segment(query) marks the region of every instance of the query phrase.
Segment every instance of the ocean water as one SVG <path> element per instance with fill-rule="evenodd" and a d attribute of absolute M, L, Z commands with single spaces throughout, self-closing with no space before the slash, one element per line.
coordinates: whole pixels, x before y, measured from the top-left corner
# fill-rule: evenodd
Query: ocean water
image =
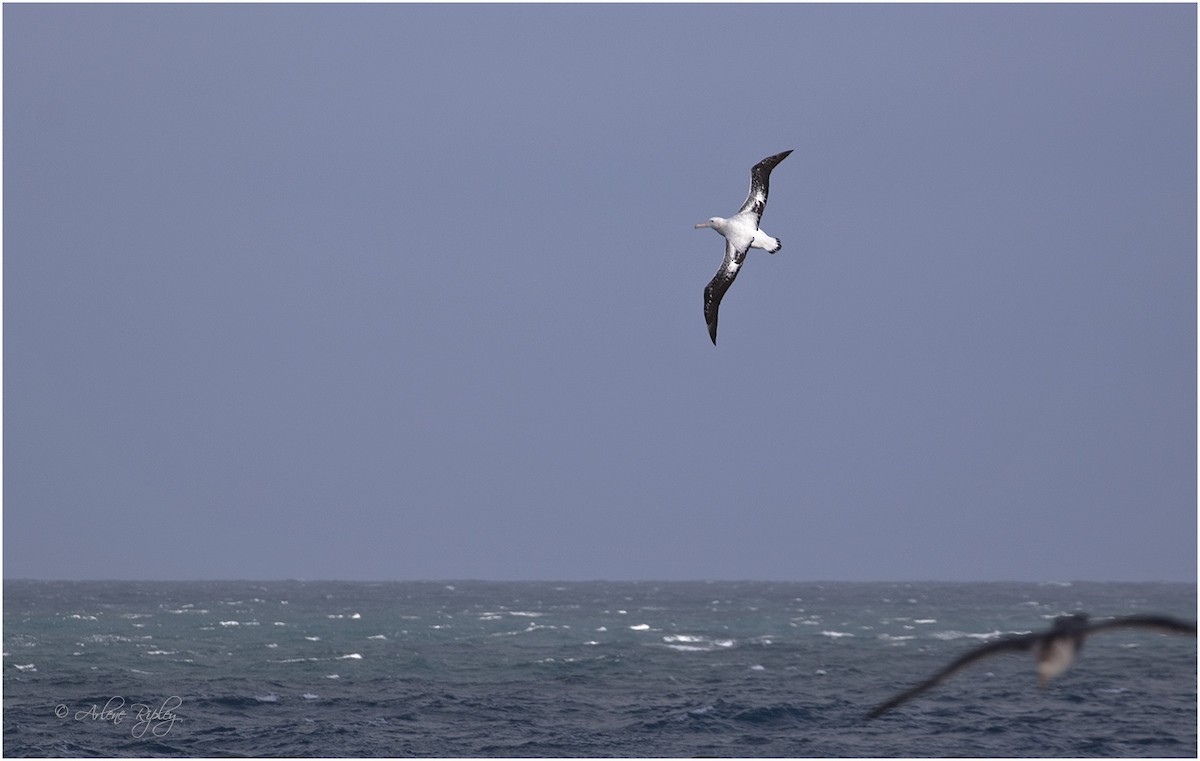
<path fill-rule="evenodd" d="M 733 757 L 1064 757 L 1195 757 L 1197 753 L 1197 644 L 1195 638 L 1128 630 L 1092 637 L 1075 667 L 1041 691 L 1027 654 L 992 657 L 876 720 L 863 719 L 870 707 L 924 678 L 967 649 L 1006 633 L 1044 629 L 1055 615 L 1082 610 L 1096 617 L 1146 611 L 1195 618 L 1197 589 L 1194 584 L 1054 583 L 621 583 L 70 582 L 6 581 L 3 586 L 3 749 L 5 756 Z"/>

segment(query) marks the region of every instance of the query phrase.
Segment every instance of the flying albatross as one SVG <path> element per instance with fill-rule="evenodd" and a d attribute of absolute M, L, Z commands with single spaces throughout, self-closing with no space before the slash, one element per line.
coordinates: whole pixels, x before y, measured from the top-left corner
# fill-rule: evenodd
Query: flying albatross
<path fill-rule="evenodd" d="M 1196 623 L 1158 615 L 1134 615 L 1109 619 L 1091 623 L 1084 613 L 1057 617 L 1048 631 L 1008 636 L 968 651 L 926 680 L 880 704 L 869 713 L 867 718 L 874 718 L 915 696 L 939 684 L 976 661 L 998 653 L 1033 650 L 1042 688 L 1051 679 L 1065 672 L 1072 664 L 1087 637 L 1098 632 L 1128 628 L 1148 628 L 1167 633 L 1197 635 Z"/>
<path fill-rule="evenodd" d="M 764 233 L 758 225 L 767 201 L 771 171 L 793 151 L 788 150 L 763 159 L 751 169 L 751 180 L 748 196 L 738 212 L 730 218 L 713 217 L 704 222 L 696 224 L 695 228 L 710 227 L 726 238 L 726 247 L 723 263 L 704 291 L 704 312 L 711 340 L 716 344 L 718 309 L 721 299 L 736 277 L 751 247 L 763 249 L 774 255 L 781 247 L 781 241 Z"/>

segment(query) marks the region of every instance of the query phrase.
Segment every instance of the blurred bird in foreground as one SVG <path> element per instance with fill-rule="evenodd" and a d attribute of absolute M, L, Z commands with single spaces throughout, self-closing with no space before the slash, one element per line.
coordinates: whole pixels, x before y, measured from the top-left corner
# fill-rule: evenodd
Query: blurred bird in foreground
<path fill-rule="evenodd" d="M 1032 650 L 1036 659 L 1041 687 L 1045 687 L 1049 680 L 1065 672 L 1073 663 L 1088 636 L 1101 632 L 1119 629 L 1142 628 L 1168 633 L 1196 636 L 1196 623 L 1159 615 L 1135 615 L 1113 618 L 1091 623 L 1084 613 L 1057 617 L 1049 630 L 1021 635 L 1011 635 L 968 651 L 926 680 L 880 704 L 869 713 L 867 718 L 874 718 L 944 681 L 954 674 L 981 659 L 1001 653 Z"/>

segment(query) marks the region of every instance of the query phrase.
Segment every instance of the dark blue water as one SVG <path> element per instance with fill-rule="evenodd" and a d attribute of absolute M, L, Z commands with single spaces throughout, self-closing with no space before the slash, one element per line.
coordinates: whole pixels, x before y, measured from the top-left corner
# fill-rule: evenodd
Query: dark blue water
<path fill-rule="evenodd" d="M 10 756 L 669 756 L 887 757 L 892 756 L 1195 756 L 1197 752 L 1196 639 L 1131 630 L 1093 637 L 1074 668 L 1041 691 L 1028 655 L 991 658 L 877 720 L 862 719 L 870 707 L 925 677 L 970 647 L 1007 633 L 1044 629 L 1057 614 L 1082 610 L 1097 617 L 1146 611 L 1195 618 L 1195 584 L 602 583 L 74 582 L 6 581 L 4 585 L 4 754 Z"/>

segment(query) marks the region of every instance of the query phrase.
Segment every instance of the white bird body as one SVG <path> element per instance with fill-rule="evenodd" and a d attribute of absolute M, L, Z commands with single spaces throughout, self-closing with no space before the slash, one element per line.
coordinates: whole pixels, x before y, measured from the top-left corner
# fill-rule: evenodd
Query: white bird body
<path fill-rule="evenodd" d="M 1066 672 L 1074 662 L 1078 652 L 1082 645 L 1082 637 L 1077 638 L 1069 637 L 1049 638 L 1042 639 L 1036 655 L 1037 668 L 1040 686 L 1044 688 L 1050 680 Z"/>
<path fill-rule="evenodd" d="M 737 251 L 744 251 L 749 248 L 757 248 L 765 250 L 773 254 L 781 248 L 781 242 L 758 228 L 758 217 L 750 212 L 742 212 L 730 218 L 713 217 L 695 227 L 710 227 L 726 238 L 727 243 Z"/>

